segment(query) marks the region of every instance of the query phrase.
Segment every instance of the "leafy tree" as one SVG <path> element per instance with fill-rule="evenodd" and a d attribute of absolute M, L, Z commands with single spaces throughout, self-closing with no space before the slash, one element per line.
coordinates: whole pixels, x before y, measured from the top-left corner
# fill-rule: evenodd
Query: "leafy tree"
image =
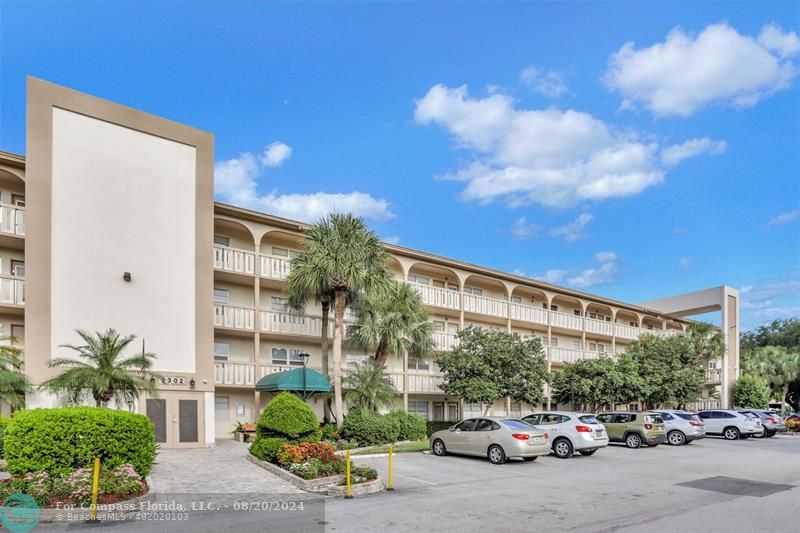
<path fill-rule="evenodd" d="M 577 403 L 588 405 L 591 411 L 597 411 L 603 407 L 612 407 L 639 399 L 641 388 L 641 381 L 638 375 L 638 367 L 630 356 L 623 354 L 616 360 L 610 357 L 603 357 L 596 359 L 583 359 L 573 363 L 569 363 L 560 371 L 551 372 L 551 385 L 553 389 L 553 395 L 557 402 L 571 405 Z"/>
<path fill-rule="evenodd" d="M 31 389 L 27 378 L 23 371 L 23 366 L 22 351 L 18 348 L 10 344 L 8 345 L 0 345 L 0 400 L 2 400 L 15 409 L 24 406 L 25 397 L 25 393 Z M 15 340 L 11 337 L 0 337 L 0 341 L 11 342 Z"/>
<path fill-rule="evenodd" d="M 344 377 L 345 399 L 354 407 L 364 408 L 372 412 L 377 412 L 378 408 L 391 406 L 398 394 L 384 366 L 375 360 L 371 359 L 356 365 L 354 371 Z"/>
<path fill-rule="evenodd" d="M 787 400 L 792 385 L 800 379 L 800 352 L 790 350 L 782 346 L 767 346 L 756 348 L 750 355 L 745 362 L 744 368 L 746 372 L 762 377 L 769 383 L 773 392 L 781 398 L 782 404 L 782 412 L 786 411 Z"/>
<path fill-rule="evenodd" d="M 696 322 L 689 325 L 687 329 L 686 336 L 692 346 L 693 352 L 706 363 L 710 360 L 714 360 L 721 359 L 724 354 L 724 339 L 720 330 L 712 324 L 704 322 Z"/>
<path fill-rule="evenodd" d="M 375 291 L 356 301 L 354 308 L 358 322 L 348 328 L 346 345 L 360 350 L 371 351 L 379 364 L 384 365 L 389 354 L 399 355 L 407 352 L 410 356 L 425 358 L 433 354 L 433 325 L 428 319 L 428 311 L 419 293 L 406 283 L 392 281 L 387 291 Z"/>
<path fill-rule="evenodd" d="M 776 398 L 780 398 L 785 411 L 787 403 L 791 405 L 794 411 L 800 410 L 800 372 L 792 370 L 800 353 L 800 318 L 774 320 L 768 324 L 760 326 L 757 330 L 743 334 L 741 342 L 741 366 L 745 371 L 764 378 L 769 384 Z"/>
<path fill-rule="evenodd" d="M 444 383 L 440 386 L 445 393 L 458 396 L 471 403 L 486 403 L 488 411 L 493 403 L 499 399 L 508 396 L 516 400 L 532 404 L 540 403 L 542 396 L 542 388 L 547 378 L 546 363 L 542 347 L 538 338 L 523 339 L 517 334 L 509 334 L 505 332 L 473 327 L 468 327 L 458 333 L 458 345 L 450 352 L 438 357 L 437 363 L 444 375 Z"/>
<path fill-rule="evenodd" d="M 749 352 L 758 347 L 771 346 L 780 346 L 790 349 L 797 349 L 800 345 L 800 319 L 796 318 L 780 319 L 774 320 L 768 324 L 759 326 L 755 331 L 744 333 L 741 340 L 741 348 L 743 352 Z"/>
<path fill-rule="evenodd" d="M 367 228 L 362 219 L 349 214 L 331 214 L 307 230 L 304 248 L 292 262 L 290 277 L 294 293 L 312 295 L 329 288 L 333 293 L 334 324 L 333 339 L 334 394 L 337 426 L 341 429 L 343 423 L 342 378 L 341 362 L 342 358 L 343 328 L 345 309 L 350 295 L 385 290 L 392 279 L 386 265 L 388 256 L 376 234 Z"/>
<path fill-rule="evenodd" d="M 688 339 L 682 336 L 668 337 L 660 337 L 653 335 L 643 335 L 639 340 L 632 343 L 626 351 L 637 364 L 640 377 L 642 381 L 641 399 L 650 409 L 665 402 L 673 401 L 681 405 L 698 399 L 705 377 L 705 372 L 700 358 L 694 353 L 693 348 Z"/>
<path fill-rule="evenodd" d="M 767 409 L 771 393 L 768 383 L 763 379 L 757 376 L 745 374 L 738 378 L 733 389 L 733 396 L 734 406 L 740 408 Z"/>
<path fill-rule="evenodd" d="M 157 396 L 156 380 L 161 377 L 152 371 L 155 354 L 148 352 L 142 352 L 125 358 L 122 353 L 136 337 L 132 335 L 122 337 L 113 329 L 109 329 L 104 332 L 91 333 L 83 330 L 75 330 L 85 343 L 84 345 L 61 345 L 77 353 L 78 359 L 58 357 L 51 360 L 48 366 L 66 369 L 62 373 L 43 383 L 40 387 L 57 394 L 64 393 L 70 403 L 80 403 L 90 395 L 98 406 L 107 406 L 111 400 L 121 403 L 135 401 L 142 392 L 153 397 Z"/>

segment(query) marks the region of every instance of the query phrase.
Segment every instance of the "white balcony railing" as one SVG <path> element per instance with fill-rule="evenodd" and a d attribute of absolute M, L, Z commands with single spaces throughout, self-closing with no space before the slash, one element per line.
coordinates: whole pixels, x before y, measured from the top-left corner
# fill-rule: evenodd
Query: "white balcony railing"
<path fill-rule="evenodd" d="M 615 335 L 618 337 L 634 340 L 638 339 L 641 331 L 640 328 L 627 325 L 619 324 L 614 324 Z"/>
<path fill-rule="evenodd" d="M 548 322 L 548 311 L 544 309 L 521 304 L 511 303 L 511 319 L 536 323 L 546 325 Z"/>
<path fill-rule="evenodd" d="M 23 278 L 12 276 L 0 276 L 0 304 L 24 305 L 25 301 L 25 282 Z"/>
<path fill-rule="evenodd" d="M 408 284 L 417 291 L 421 296 L 425 304 L 440 307 L 452 309 L 460 309 L 460 293 L 456 291 L 423 285 L 415 283 Z"/>
<path fill-rule="evenodd" d="M 551 311 L 551 322 L 552 326 L 570 329 L 581 330 L 583 326 L 583 318 L 579 316 L 553 311 Z"/>
<path fill-rule="evenodd" d="M 585 321 L 586 326 L 586 331 L 593 333 L 610 336 L 613 336 L 614 331 L 614 327 L 613 323 L 596 319 L 586 318 Z"/>
<path fill-rule="evenodd" d="M 439 331 L 433 332 L 433 337 L 434 343 L 436 350 L 444 351 L 448 351 L 453 349 L 457 344 L 457 339 L 456 334 Z"/>
<path fill-rule="evenodd" d="M 564 348 L 554 347 L 550 347 L 550 356 L 552 361 L 556 362 L 569 363 L 574 362 L 582 358 L 582 350 Z"/>
<path fill-rule="evenodd" d="M 320 337 L 322 330 L 322 319 L 318 317 L 309 316 L 291 313 L 274 311 L 261 311 L 261 330 L 265 332 L 301 335 Z M 333 318 L 331 318 L 328 325 L 328 335 L 332 338 L 333 330 Z"/>
<path fill-rule="evenodd" d="M 214 268 L 219 270 L 252 275 L 255 271 L 255 252 L 216 245 L 214 247 Z"/>
<path fill-rule="evenodd" d="M 721 379 L 722 373 L 721 369 L 706 369 L 706 383 L 721 383 Z"/>
<path fill-rule="evenodd" d="M 214 323 L 215 327 L 220 327 L 245 330 L 254 330 L 255 326 L 255 310 L 251 308 L 247 308 L 224 304 L 214 304 Z"/>
<path fill-rule="evenodd" d="M 0 204 L 0 232 L 14 235 L 25 236 L 25 211 L 24 207 L 5 204 Z"/>
<path fill-rule="evenodd" d="M 291 270 L 291 264 L 290 260 L 286 258 L 266 255 L 260 255 L 260 268 L 259 272 L 261 276 L 269 278 L 278 279 L 282 280 L 287 278 Z"/>
<path fill-rule="evenodd" d="M 469 294 L 464 294 L 464 311 L 504 318 L 508 317 L 508 302 L 501 300 Z"/>
<path fill-rule="evenodd" d="M 408 373 L 408 392 L 413 393 L 437 393 L 442 394 L 443 392 L 438 386 L 442 384 L 444 379 L 443 374 L 439 373 L 429 374 L 422 374 Z"/>
<path fill-rule="evenodd" d="M 254 365 L 251 363 L 217 362 L 216 361 L 214 375 L 215 384 L 220 385 L 230 385 L 255 386 L 255 372 Z"/>

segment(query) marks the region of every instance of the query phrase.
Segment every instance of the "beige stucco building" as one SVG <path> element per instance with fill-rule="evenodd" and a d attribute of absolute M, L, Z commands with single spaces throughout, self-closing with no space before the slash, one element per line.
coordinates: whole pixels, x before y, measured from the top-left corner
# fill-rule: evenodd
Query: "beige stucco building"
<path fill-rule="evenodd" d="M 165 377 L 159 400 L 145 398 L 129 408 L 149 415 L 156 425 L 159 440 L 167 447 L 212 445 L 215 439 L 229 437 L 237 421 L 254 421 L 268 399 L 253 388 L 261 376 L 303 365 L 297 353 L 310 353 L 308 367 L 321 369 L 320 310 L 311 304 L 302 316 L 284 311 L 283 287 L 294 255 L 302 248 L 305 224 L 213 202 L 213 137 L 208 133 L 31 78 L 28 91 L 27 157 L 0 152 L 0 335 L 13 336 L 24 350 L 26 373 L 38 384 L 53 374 L 47 363 L 54 354 L 67 355 L 59 345 L 76 341 L 73 329 L 104 330 L 111 326 L 124 333 L 136 333 L 159 358 L 155 369 Z M 725 286 L 638 306 L 386 243 L 393 275 L 417 288 L 430 311 L 438 351 L 452 348 L 457 330 L 473 325 L 541 337 L 551 368 L 557 369 L 567 362 L 621 352 L 642 333 L 680 336 L 688 324 L 685 315 L 721 310 L 727 348 L 722 361 L 711 361 L 700 407 L 727 404 L 730 386 L 738 372 L 738 292 Z M 397 405 L 433 420 L 454 420 L 483 411 L 484 406 L 466 404 L 438 389 L 442 379 L 434 361 L 394 357 L 387 364 L 398 394 Z M 518 416 L 536 407 L 507 399 L 492 406 L 493 413 Z M 28 406 L 51 406 L 60 400 L 36 391 L 28 399 Z M 347 363 L 359 361 L 365 354 L 346 354 Z M 311 405 L 321 414 L 321 399 L 314 398 Z M 546 390 L 544 406 L 553 405 Z"/>

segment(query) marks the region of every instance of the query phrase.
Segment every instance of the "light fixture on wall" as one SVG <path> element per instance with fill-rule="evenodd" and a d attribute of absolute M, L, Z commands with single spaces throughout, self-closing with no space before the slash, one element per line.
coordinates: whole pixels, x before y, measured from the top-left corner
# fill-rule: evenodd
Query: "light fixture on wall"
<path fill-rule="evenodd" d="M 132 278 L 132 276 L 130 272 L 124 272 L 123 275 L 123 280 L 126 282 L 130 282 Z"/>
<path fill-rule="evenodd" d="M 194 390 L 196 385 L 196 381 L 194 377 L 193 376 L 190 380 L 189 385 L 190 383 L 190 389 Z"/>

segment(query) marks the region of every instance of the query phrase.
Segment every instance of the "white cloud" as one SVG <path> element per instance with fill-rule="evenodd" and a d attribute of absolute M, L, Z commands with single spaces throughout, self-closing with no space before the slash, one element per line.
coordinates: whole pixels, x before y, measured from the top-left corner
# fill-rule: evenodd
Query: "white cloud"
<path fill-rule="evenodd" d="M 800 210 L 793 210 L 778 215 L 768 221 L 768 226 L 783 225 L 794 221 L 800 219 Z"/>
<path fill-rule="evenodd" d="M 740 288 L 740 305 L 742 312 L 742 329 L 751 329 L 762 323 L 781 318 L 790 318 L 800 316 L 800 270 L 796 270 L 752 285 L 745 286 Z"/>
<path fill-rule="evenodd" d="M 688 257 L 684 256 L 685 257 L 681 257 L 679 261 L 679 265 L 684 269 L 688 269 L 691 265 L 693 261 L 692 257 Z"/>
<path fill-rule="evenodd" d="M 595 261 L 602 263 L 613 262 L 617 260 L 617 253 L 610 251 L 606 251 L 604 252 L 600 252 L 596 253 L 594 257 Z"/>
<path fill-rule="evenodd" d="M 398 236 L 388 236 L 382 238 L 382 241 L 388 244 L 397 245 L 400 241 L 400 237 Z"/>
<path fill-rule="evenodd" d="M 388 200 L 374 198 L 368 194 L 356 191 L 348 193 L 333 193 L 319 192 L 308 194 L 280 194 L 275 190 L 263 195 L 258 193 L 258 179 L 266 168 L 279 166 L 291 156 L 292 148 L 279 141 L 266 146 L 261 156 L 246 151 L 235 158 L 224 161 L 220 161 L 215 164 L 215 193 L 222 201 L 247 208 L 262 211 L 284 217 L 307 222 L 314 222 L 333 212 L 349 212 L 369 219 L 382 221 L 393 217 Z"/>
<path fill-rule="evenodd" d="M 525 239 L 539 236 L 542 230 L 542 226 L 540 225 L 529 223 L 526 217 L 523 216 L 516 219 L 513 223 L 511 229 L 511 233 L 515 239 Z"/>
<path fill-rule="evenodd" d="M 567 283 L 576 288 L 586 288 L 611 282 L 614 278 L 617 272 L 617 255 L 613 252 L 600 252 L 594 255 L 594 259 L 598 264 L 598 266 L 583 270 L 577 275 L 568 279 Z"/>
<path fill-rule="evenodd" d="M 685 159 L 697 156 L 703 154 L 718 155 L 724 152 L 727 148 L 727 143 L 724 141 L 714 141 L 707 137 L 690 139 L 681 144 L 668 146 L 661 150 L 660 156 L 663 163 L 672 166 L 677 165 Z"/>
<path fill-rule="evenodd" d="M 551 269 L 541 274 L 537 274 L 530 277 L 538 279 L 547 283 L 557 284 L 563 281 L 569 273 L 567 270 L 559 269 Z"/>
<path fill-rule="evenodd" d="M 521 81 L 530 88 L 550 98 L 557 98 L 567 92 L 568 88 L 562 74 L 554 70 L 550 70 L 543 72 L 533 66 L 529 66 L 521 71 L 520 76 Z"/>
<path fill-rule="evenodd" d="M 551 108 L 540 110 L 515 108 L 513 100 L 507 95 L 495 94 L 480 98 L 469 97 L 466 86 L 451 88 L 436 84 L 416 103 L 415 120 L 422 124 L 435 124 L 447 130 L 454 138 L 458 148 L 471 151 L 474 157 L 470 163 L 440 178 L 466 182 L 461 198 L 485 203 L 500 199 L 512 208 L 536 202 L 548 206 L 563 207 L 573 205 L 581 201 L 633 196 L 663 180 L 664 172 L 658 154 L 658 143 L 640 140 L 635 132 L 618 130 L 587 113 Z"/>
<path fill-rule="evenodd" d="M 593 215 L 589 213 L 581 213 L 574 221 L 562 226 L 551 229 L 548 233 L 551 237 L 563 237 L 566 242 L 572 242 L 584 238 L 586 235 L 585 228 L 593 219 Z"/>
<path fill-rule="evenodd" d="M 740 108 L 750 107 L 775 92 L 787 88 L 797 73 L 797 68 L 791 59 L 800 49 L 800 42 L 794 32 L 790 33 L 773 24 L 764 26 L 757 39 L 739 33 L 725 22 L 708 26 L 695 36 L 686 34 L 679 26 L 673 29 L 662 42 L 637 50 L 634 42 L 627 42 L 611 56 L 604 80 L 608 87 L 621 93 L 623 109 L 642 106 L 659 116 L 673 115 L 688 116 L 702 108 L 715 103 Z"/>

